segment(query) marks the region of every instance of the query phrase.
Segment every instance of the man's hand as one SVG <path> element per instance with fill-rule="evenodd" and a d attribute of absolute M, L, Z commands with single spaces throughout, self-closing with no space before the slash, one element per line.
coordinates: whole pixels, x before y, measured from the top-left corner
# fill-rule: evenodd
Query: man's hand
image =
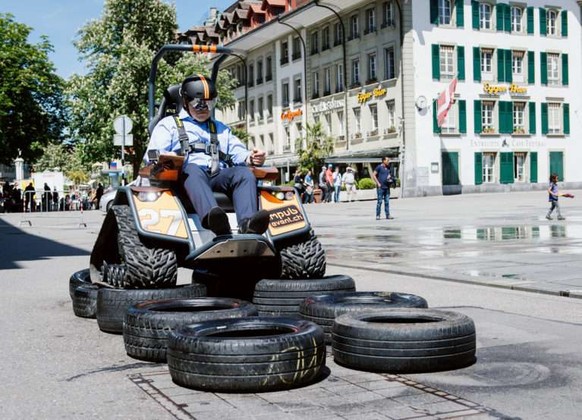
<path fill-rule="evenodd" d="M 264 151 L 254 148 L 249 156 L 248 161 L 250 165 L 255 166 L 262 166 L 264 163 L 266 159 L 266 154 Z"/>

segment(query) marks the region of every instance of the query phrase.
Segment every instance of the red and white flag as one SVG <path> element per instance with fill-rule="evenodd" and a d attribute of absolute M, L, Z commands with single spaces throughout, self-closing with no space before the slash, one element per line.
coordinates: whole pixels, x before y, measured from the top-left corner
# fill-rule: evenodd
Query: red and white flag
<path fill-rule="evenodd" d="M 440 128 L 445 120 L 447 116 L 448 112 L 450 108 L 454 102 L 454 94 L 456 89 L 457 83 L 457 78 L 455 77 L 450 83 L 448 87 L 440 94 L 437 100 L 437 123 Z"/>

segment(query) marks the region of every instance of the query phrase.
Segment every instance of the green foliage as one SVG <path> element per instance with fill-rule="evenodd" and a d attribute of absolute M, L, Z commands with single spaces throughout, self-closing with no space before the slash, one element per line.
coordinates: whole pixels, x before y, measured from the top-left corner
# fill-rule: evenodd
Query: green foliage
<path fill-rule="evenodd" d="M 246 130 L 241 128 L 231 128 L 232 133 L 242 142 L 246 145 L 248 146 L 248 141 L 249 143 L 250 136 Z"/>
<path fill-rule="evenodd" d="M 113 145 L 113 120 L 120 115 L 126 115 L 133 120 L 133 148 L 127 150 L 126 158 L 132 161 L 135 174 L 138 169 L 149 139 L 147 102 L 149 73 L 153 57 L 162 46 L 174 42 L 177 27 L 175 5 L 157 0 L 106 0 L 101 18 L 90 22 L 81 28 L 76 45 L 82 57 L 87 63 L 88 72 L 85 76 L 75 75 L 70 79 L 67 89 L 71 108 L 71 127 L 75 137 L 83 142 L 83 163 L 111 160 L 121 156 L 121 149 Z M 192 54 L 168 54 L 159 62 L 156 84 L 156 95 L 158 102 L 165 88 L 173 84 L 179 83 L 188 75 L 207 71 L 208 59 Z M 220 74 L 218 88 L 221 97 L 218 106 L 225 107 L 235 103 L 232 92 L 235 81 L 230 79 L 224 74 Z"/>
<path fill-rule="evenodd" d="M 362 190 L 371 189 L 375 189 L 376 187 L 376 185 L 374 181 L 370 178 L 363 178 L 358 181 L 358 189 Z"/>
<path fill-rule="evenodd" d="M 28 39 L 32 29 L 26 25 L 15 22 L 12 15 L 0 13 L 0 163 L 10 164 L 20 151 L 23 159 L 33 161 L 41 155 L 46 144 L 61 139 L 63 127 L 66 119 L 66 111 L 63 104 L 63 81 L 55 72 L 54 66 L 47 56 L 54 49 L 45 36 L 38 44 L 29 44 Z"/>
<path fill-rule="evenodd" d="M 326 133 L 323 128 L 321 122 L 311 124 L 307 123 L 306 133 L 305 137 L 298 139 L 296 147 L 298 158 L 298 167 L 303 172 L 307 172 L 307 170 L 311 170 L 313 174 L 319 173 L 318 169 L 322 167 L 326 158 L 332 154 L 334 150 L 334 139 Z"/>

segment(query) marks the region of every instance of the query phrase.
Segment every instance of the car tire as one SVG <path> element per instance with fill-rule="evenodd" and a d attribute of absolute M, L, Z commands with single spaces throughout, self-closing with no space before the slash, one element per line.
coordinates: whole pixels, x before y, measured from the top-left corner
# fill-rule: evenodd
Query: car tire
<path fill-rule="evenodd" d="M 424 298 L 412 294 L 392 292 L 342 292 L 340 293 L 316 295 L 306 298 L 300 305 L 300 313 L 302 318 L 316 323 L 322 327 L 326 335 L 326 342 L 331 345 L 331 337 L 334 320 L 339 316 L 345 313 L 368 311 L 369 310 L 399 308 L 428 308 L 427 302 Z"/>
<path fill-rule="evenodd" d="M 476 343 L 475 326 L 471 318 L 463 314 L 450 311 L 427 309 L 406 308 L 347 313 L 339 316 L 335 320 L 332 332 L 332 350 L 335 362 L 343 366 L 359 370 L 388 373 L 425 373 L 463 368 L 475 363 Z"/>
<path fill-rule="evenodd" d="M 75 288 L 73 295 L 72 305 L 74 314 L 78 317 L 96 319 L 96 312 L 98 288 L 97 284 L 84 284 Z"/>
<path fill-rule="evenodd" d="M 325 252 L 321 244 L 312 229 L 310 230 L 304 241 L 298 243 L 286 244 L 279 248 L 281 260 L 281 278 L 286 279 L 321 278 L 325 275 L 326 267 L 326 261 Z"/>
<path fill-rule="evenodd" d="M 325 365 L 326 348 L 322 329 L 316 324 L 303 320 L 284 318 L 259 318 L 253 318 L 209 321 L 202 323 L 188 325 L 176 331 L 172 331 L 169 336 L 167 357 L 170 374 L 174 382 L 181 386 L 201 390 L 219 392 L 265 392 L 296 388 L 312 383 L 319 378 Z"/>
<path fill-rule="evenodd" d="M 203 297 L 192 299 L 171 299 L 148 301 L 130 306 L 126 313 L 123 325 L 123 335 L 126 352 L 130 357 L 141 360 L 153 362 L 166 362 L 167 340 L 169 333 L 185 325 L 211 320 L 233 318 L 242 318 L 254 316 L 258 314 L 257 310 L 251 303 L 236 299 L 226 298 Z"/>
<path fill-rule="evenodd" d="M 85 285 L 91 284 L 90 272 L 89 269 L 83 269 L 72 274 L 69 281 L 69 293 L 72 300 L 73 298 L 74 292 L 76 288 L 80 286 Z"/>
<path fill-rule="evenodd" d="M 125 315 L 129 307 L 138 303 L 149 300 L 170 299 L 178 299 L 182 298 L 186 299 L 202 297 L 206 296 L 206 288 L 204 285 L 196 284 L 183 285 L 171 288 L 161 289 L 130 289 L 108 288 L 99 288 L 97 299 L 96 317 L 100 330 L 108 333 L 123 334 L 123 323 Z"/>
<path fill-rule="evenodd" d="M 344 275 L 333 275 L 317 279 L 265 279 L 261 280 L 256 284 L 253 296 L 253 302 L 257 307 L 260 316 L 291 316 L 300 317 L 299 308 L 304 299 L 312 295 L 355 291 L 355 282 L 351 277 Z"/>

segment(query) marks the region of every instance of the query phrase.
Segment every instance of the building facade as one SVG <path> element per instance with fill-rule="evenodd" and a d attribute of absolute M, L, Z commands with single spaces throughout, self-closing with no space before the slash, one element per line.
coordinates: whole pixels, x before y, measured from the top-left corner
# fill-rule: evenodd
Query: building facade
<path fill-rule="evenodd" d="M 220 43 L 244 53 L 244 59 L 231 57 L 223 64 L 239 82 L 236 107 L 219 115 L 225 122 L 248 130 L 251 145 L 268 151 L 270 162 L 282 169 L 282 179 L 287 181 L 296 161 L 296 145 L 305 134 L 306 125 L 318 122 L 335 141 L 335 152 L 328 160 L 339 165 L 357 165 L 364 175 L 384 156 L 391 157 L 401 182 L 404 197 L 447 193 L 544 189 L 551 172 L 570 187 L 582 186 L 582 167 L 575 161 L 582 151 L 578 139 L 582 133 L 579 114 L 582 104 L 580 96 L 582 57 L 579 2 L 572 0 L 549 3 L 539 0 L 518 2 L 458 0 L 295 1 L 240 1 L 212 19 L 212 27 L 185 34 L 195 43 Z M 437 124 L 438 97 L 455 79 L 456 83 L 452 105 L 442 124 Z"/>

